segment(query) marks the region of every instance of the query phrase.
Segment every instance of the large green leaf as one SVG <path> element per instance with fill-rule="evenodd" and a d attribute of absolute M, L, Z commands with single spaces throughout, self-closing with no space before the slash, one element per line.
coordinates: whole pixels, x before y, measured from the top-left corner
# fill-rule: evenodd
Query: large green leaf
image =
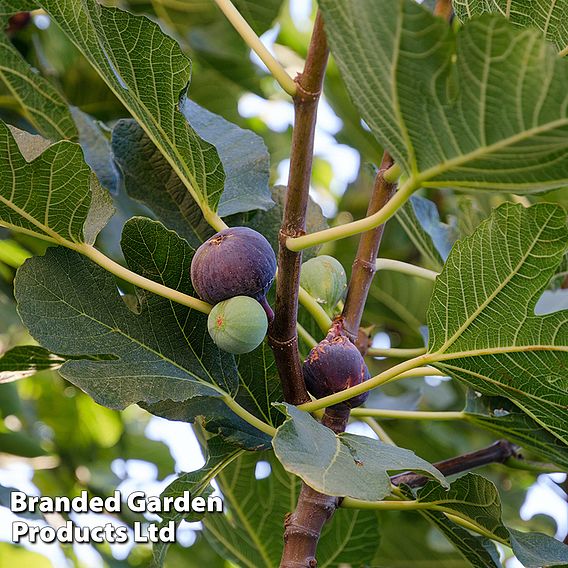
<path fill-rule="evenodd" d="M 130 196 L 142 202 L 150 208 L 162 222 L 197 246 L 213 233 L 203 217 L 198 205 L 188 192 L 180 179 L 160 152 L 134 120 L 120 120 L 113 130 L 113 153 L 123 173 L 126 189 Z M 219 215 L 224 216 L 256 209 L 269 209 L 273 204 L 268 186 L 269 172 L 269 156 L 262 139 L 251 131 L 245 130 L 202 108 L 187 99 L 180 108 L 199 135 L 216 147 L 227 175 L 225 189 L 219 203 Z"/>
<path fill-rule="evenodd" d="M 236 391 L 238 379 L 233 357 L 220 351 L 211 341 L 206 330 L 206 316 L 163 298 L 141 291 L 139 313 L 132 312 L 119 295 L 113 276 L 77 253 L 61 248 L 48 249 L 45 256 L 30 259 L 19 269 L 14 286 L 21 317 L 33 336 L 45 347 L 54 352 L 74 356 L 107 355 L 106 361 L 77 360 L 65 362 L 60 371 L 63 376 L 87 392 L 99 403 L 112 408 L 123 408 L 130 404 L 142 401 L 149 403 L 165 400 L 182 401 L 195 396 L 217 397 Z M 189 270 L 193 250 L 174 233 L 166 230 L 161 224 L 142 218 L 132 218 L 125 227 L 122 240 L 123 251 L 130 269 L 164 285 L 191 293 Z"/>
<path fill-rule="evenodd" d="M 161 31 L 158 25 L 143 17 L 138 17 L 118 9 L 103 7 L 94 0 L 42 0 L 38 2 L 84 55 L 168 160 L 206 216 L 214 219 L 225 179 L 222 165 L 214 147 L 205 141 L 190 127 L 179 109 L 180 97 L 183 101 L 190 78 L 191 64 L 175 42 Z"/>
<path fill-rule="evenodd" d="M 391 485 L 388 471 L 418 470 L 433 476 L 442 484 L 446 484 L 444 476 L 433 466 L 409 450 L 386 444 L 374 439 L 351 434 L 336 434 L 318 422 L 307 413 L 303 412 L 288 404 L 279 405 L 289 418 L 278 430 L 273 440 L 275 454 L 286 470 L 300 477 L 312 488 L 322 493 L 341 497 L 348 496 L 371 501 L 380 500 L 391 493 Z"/>
<path fill-rule="evenodd" d="M 545 429 L 527 414 L 518 408 L 510 400 L 500 397 L 493 397 L 483 396 L 479 393 L 474 393 L 470 388 L 468 392 L 467 403 L 464 410 L 466 418 L 470 423 L 487 429 L 520 445 L 526 450 L 535 454 L 564 468 L 568 469 L 568 446 Z"/>
<path fill-rule="evenodd" d="M 0 122 L 0 225 L 54 242 L 81 243 L 92 243 L 113 212 L 112 204 L 100 186 L 96 177 L 85 163 L 80 146 L 72 142 L 62 141 L 51 145 L 43 139 L 15 129 L 10 130 L 4 123 Z"/>
<path fill-rule="evenodd" d="M 325 17 L 331 47 L 349 91 L 363 118 L 378 139 L 414 181 L 414 187 L 423 186 L 510 190 L 520 193 L 560 187 L 568 183 L 568 62 L 557 57 L 553 49 L 536 30 L 520 30 L 499 16 L 485 16 L 467 23 L 456 34 L 446 23 L 412 0 L 321 0 L 320 5 Z"/>
<path fill-rule="evenodd" d="M 223 402 L 215 398 L 195 397 L 182 402 L 165 401 L 150 405 L 143 405 L 152 413 L 168 419 L 190 422 L 197 422 L 205 427 L 211 432 L 218 432 L 225 440 L 244 447 L 249 450 L 265 450 L 271 448 L 271 438 L 258 430 L 230 411 Z M 273 407 L 271 403 L 282 400 L 281 386 L 271 349 L 264 343 L 251 353 L 236 357 L 239 381 L 237 393 L 233 396 L 239 404 L 254 415 L 275 427 L 279 425 L 283 418 L 282 414 Z"/>
<path fill-rule="evenodd" d="M 425 486 L 417 491 L 416 498 L 418 502 L 432 504 L 444 512 L 452 514 L 470 522 L 474 525 L 480 527 L 499 540 L 507 540 L 509 531 L 503 526 L 501 519 L 501 505 L 499 495 L 495 486 L 491 481 L 477 474 L 469 473 L 452 482 L 448 491 L 443 488 L 436 483 L 431 481 Z"/>
<path fill-rule="evenodd" d="M 496 13 L 508 18 L 512 23 L 523 28 L 528 27 L 538 28 L 546 38 L 553 42 L 564 55 L 568 52 L 568 4 L 562 1 L 554 0 L 453 0 L 453 7 L 460 20 L 465 21 L 472 17 L 487 13 Z"/>
<path fill-rule="evenodd" d="M 438 528 L 455 547 L 467 562 L 474 568 L 503 568 L 499 560 L 499 554 L 495 546 L 492 541 L 486 538 L 473 535 L 459 525 L 451 521 L 442 513 L 435 511 L 426 510 L 421 512 L 422 516 L 424 517 Z"/>
<path fill-rule="evenodd" d="M 38 132 L 44 136 L 54 141 L 65 139 L 76 140 L 78 133 L 68 106 L 63 98 L 53 85 L 32 68 L 12 44 L 4 32 L 0 31 L 0 78 L 18 102 L 23 114 Z"/>
<path fill-rule="evenodd" d="M 245 454 L 223 469 L 215 478 L 222 493 L 227 511 L 222 515 L 209 515 L 204 518 L 205 534 L 219 553 L 244 568 L 275 568 L 279 565 L 282 552 L 282 533 L 286 515 L 294 510 L 300 489 L 299 480 L 286 472 L 270 451 L 258 454 Z M 379 544 L 379 528 L 377 514 L 372 511 L 338 510 L 324 528 L 318 546 L 318 566 L 328 568 L 349 565 L 364 565 L 370 562 Z M 259 461 L 270 474 L 260 479 L 255 478 Z"/>
<path fill-rule="evenodd" d="M 428 503 L 434 506 L 436 511 L 422 511 L 432 521 L 463 551 L 465 545 L 471 554 L 471 544 L 463 538 L 463 534 L 452 521 L 439 515 L 443 513 L 456 516 L 478 528 L 495 540 L 510 546 L 526 568 L 539 568 L 543 566 L 556 566 L 568 562 L 568 546 L 546 535 L 539 533 L 525 533 L 511 530 L 504 526 L 501 517 L 501 505 L 498 493 L 493 483 L 481 476 L 469 472 L 452 483 L 448 492 L 434 482 L 430 482 L 416 492 L 416 500 L 421 503 Z M 483 566 L 483 551 L 477 546 L 479 561 L 472 565 Z"/>
<path fill-rule="evenodd" d="M 167 486 L 161 494 L 160 498 L 175 498 L 183 496 L 185 491 L 189 491 L 191 498 L 202 497 L 206 498 L 214 492 L 211 482 L 223 469 L 245 451 L 235 446 L 228 444 L 221 438 L 213 435 L 207 442 L 207 460 L 203 467 L 197 470 L 183 474 Z M 172 520 L 177 523 L 183 520 L 190 521 L 201 521 L 204 515 L 195 513 L 182 513 L 174 511 L 162 513 L 162 524 L 166 524 Z M 153 547 L 154 564 L 162 567 L 170 543 L 158 542 Z"/>
<path fill-rule="evenodd" d="M 568 311 L 563 311 L 541 316 L 534 315 L 535 305 L 561 260 L 568 245 L 568 232 L 565 209 L 553 204 L 538 204 L 526 209 L 520 205 L 504 204 L 494 211 L 490 218 L 483 222 L 472 235 L 456 243 L 441 274 L 437 279 L 428 312 L 429 342 L 427 360 L 445 373 L 464 382 L 482 394 L 506 397 L 562 442 L 568 445 Z"/>
<path fill-rule="evenodd" d="M 41 347 L 31 346 L 17 346 L 3 354 L 0 358 L 0 384 L 15 381 L 32 375 L 39 371 L 49 369 L 54 370 L 60 368 L 65 361 L 65 359 L 51 353 L 47 350 Z"/>

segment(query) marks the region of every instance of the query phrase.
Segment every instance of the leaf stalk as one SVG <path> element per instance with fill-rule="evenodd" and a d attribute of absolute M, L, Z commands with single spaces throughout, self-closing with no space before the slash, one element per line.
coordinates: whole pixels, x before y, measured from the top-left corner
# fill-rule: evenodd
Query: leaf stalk
<path fill-rule="evenodd" d="M 216 4 L 249 47 L 256 53 L 285 92 L 292 96 L 296 95 L 297 89 L 297 85 L 284 68 L 275 58 L 265 46 L 249 24 L 243 17 L 230 0 L 215 0 Z"/>

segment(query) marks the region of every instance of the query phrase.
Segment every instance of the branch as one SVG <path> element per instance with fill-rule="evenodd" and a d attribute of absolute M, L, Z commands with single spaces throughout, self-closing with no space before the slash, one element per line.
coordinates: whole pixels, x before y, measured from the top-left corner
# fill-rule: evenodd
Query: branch
<path fill-rule="evenodd" d="M 353 264 L 351 277 L 343 311 L 344 326 L 353 341 L 357 341 L 360 324 L 367 297 L 376 269 L 376 260 L 385 225 L 380 225 L 376 228 L 362 235 L 359 244 L 355 260 Z M 384 176 L 385 172 L 393 166 L 393 159 L 386 151 L 383 156 L 382 162 L 376 177 L 371 199 L 368 206 L 367 218 L 384 209 L 394 192 L 396 185 L 385 181 Z"/>
<path fill-rule="evenodd" d="M 281 65 L 264 45 L 251 27 L 232 3 L 231 0 L 215 0 L 217 5 L 249 47 L 254 51 L 266 66 L 274 78 L 289 95 L 295 96 L 297 91 L 297 86 L 295 82 Z"/>
<path fill-rule="evenodd" d="M 471 470 L 492 463 L 504 463 L 510 458 L 519 456 L 519 448 L 507 440 L 502 439 L 485 448 L 432 464 L 445 476 L 453 475 Z M 396 486 L 403 484 L 407 485 L 412 488 L 420 487 L 426 484 L 430 478 L 416 473 L 404 473 L 391 477 L 391 482 Z"/>
<path fill-rule="evenodd" d="M 283 220 L 280 232 L 280 245 L 278 259 L 278 272 L 281 276 L 277 279 L 276 292 L 275 317 L 269 329 L 269 342 L 273 350 L 286 401 L 296 405 L 310 400 L 303 381 L 302 366 L 298 351 L 298 341 L 296 327 L 298 308 L 300 269 L 302 258 L 301 253 L 289 251 L 285 245 L 287 238 L 304 234 L 306 225 L 305 221 L 313 157 L 314 137 L 317 113 L 317 108 L 329 53 L 321 16 L 318 12 L 303 73 L 296 78 L 297 91 L 294 97 L 295 121 L 292 140 L 289 179 Z"/>
<path fill-rule="evenodd" d="M 284 548 L 281 568 L 312 567 L 316 565 L 315 555 L 322 528 L 331 517 L 339 504 L 339 498 L 322 494 L 303 484 L 295 512 L 288 517 L 285 524 Z M 353 268 L 346 300 L 342 314 L 344 328 L 355 344 L 357 337 L 364 307 L 375 270 L 375 262 L 384 227 L 381 226 L 362 235 Z M 384 180 L 384 174 L 393 164 L 392 158 L 385 152 L 381 166 L 377 175 L 368 209 L 369 216 L 384 207 L 394 191 L 394 185 Z M 322 423 L 336 433 L 343 432 L 348 422 L 350 413 L 349 408 L 326 408 Z"/>

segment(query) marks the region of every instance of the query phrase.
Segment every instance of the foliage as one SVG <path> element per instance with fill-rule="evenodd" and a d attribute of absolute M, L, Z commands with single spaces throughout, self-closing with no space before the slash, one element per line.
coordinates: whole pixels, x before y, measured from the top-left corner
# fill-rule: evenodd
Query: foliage
<path fill-rule="evenodd" d="M 271 128 L 270 112 L 247 118 L 239 114 L 241 95 L 256 96 L 256 105 L 290 104 L 275 80 L 249 57 L 250 50 L 213 1 L 123 1 L 119 8 L 92 0 L 0 0 L 0 214 L 0 454 L 27 464 L 33 483 L 43 495 L 112 494 L 136 459 L 152 463 L 164 497 L 210 495 L 217 489 L 224 501 L 224 514 L 163 513 L 161 523 L 202 520 L 191 546 L 135 545 L 125 560 L 115 558 L 106 546 L 92 545 L 106 566 L 217 566 L 277 567 L 281 558 L 283 525 L 295 508 L 302 483 L 325 494 L 346 499 L 323 529 L 318 549 L 318 566 L 407 566 L 419 559 L 427 566 L 501 566 L 495 542 L 528 567 L 567 565 L 568 548 L 555 539 L 550 517 L 521 521 L 519 511 L 537 472 L 568 471 L 568 314 L 565 295 L 568 242 L 565 188 L 568 183 L 568 13 L 563 2 L 454 0 L 457 19 L 452 26 L 413 0 L 319 0 L 332 55 L 323 92 L 341 124 L 326 137 L 379 166 L 382 147 L 394 158 L 398 185 L 379 255 L 404 262 L 399 271 L 380 270 L 371 283 L 361 327 L 390 346 L 369 352 L 366 361 L 373 378 L 350 391 L 297 408 L 285 401 L 269 340 L 239 357 L 219 349 L 206 331 L 210 308 L 193 289 L 189 272 L 196 248 L 226 226 L 247 226 L 263 234 L 276 251 L 285 244 L 280 232 L 288 191 L 275 185 L 290 150 L 290 129 Z M 365 215 L 373 184 L 367 164 L 343 195 L 336 179 L 344 165 L 320 152 L 314 160 L 312 198 L 327 205 L 326 215 L 310 200 L 306 220 L 307 234 L 328 229 L 322 252 L 352 267 L 359 238 L 337 239 L 336 228 Z M 305 58 L 309 36 L 281 0 L 234 0 L 234 5 L 259 35 L 276 25 L 276 52 L 288 71 Z M 318 411 L 373 388 L 367 412 L 390 410 L 389 420 L 364 418 L 381 439 L 360 432 L 335 433 L 320 423 Z M 507 463 L 447 479 L 432 463 L 487 445 L 498 436 L 518 445 Z M 161 417 L 169 428 L 191 424 L 206 460 L 202 468 L 180 473 L 169 447 L 149 434 Z M 324 337 L 328 314 L 308 295 L 298 312 L 302 355 Z M 0 566 L 42 565 L 43 556 L 1 543 Z M 426 476 L 420 488 L 393 487 L 388 476 L 409 470 Z M 28 26 L 15 30 L 10 16 L 22 10 L 35 10 Z M 458 423 L 422 419 L 448 410 Z M 118 519 L 130 527 L 144 518 L 124 511 Z M 5 505 L 13 487 L 0 485 L 0 507 Z M 436 373 L 445 378 L 435 387 L 420 377 Z M 77 552 L 69 548 L 63 553 L 78 565 Z M 304 262 L 319 251 L 314 247 L 304 252 Z"/>

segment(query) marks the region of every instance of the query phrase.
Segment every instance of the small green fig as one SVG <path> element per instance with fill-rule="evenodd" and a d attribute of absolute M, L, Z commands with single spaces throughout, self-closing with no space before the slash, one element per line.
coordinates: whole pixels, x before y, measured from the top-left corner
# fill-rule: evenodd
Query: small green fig
<path fill-rule="evenodd" d="M 340 263 L 333 257 L 326 255 L 322 255 L 311 259 L 302 264 L 300 284 L 330 315 L 337 304 L 344 296 L 347 286 L 347 280 L 345 271 Z"/>
<path fill-rule="evenodd" d="M 254 350 L 263 340 L 267 332 L 268 320 L 265 310 L 259 302 L 249 296 L 236 296 L 215 305 L 208 317 L 208 331 L 215 344 L 222 350 L 235 354 L 243 354 Z"/>

